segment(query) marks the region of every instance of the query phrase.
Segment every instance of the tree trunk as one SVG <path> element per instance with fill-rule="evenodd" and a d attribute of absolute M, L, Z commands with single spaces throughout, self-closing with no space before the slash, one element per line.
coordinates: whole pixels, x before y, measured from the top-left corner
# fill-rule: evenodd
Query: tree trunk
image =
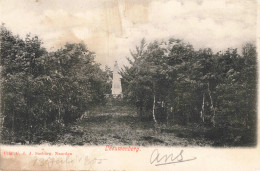
<path fill-rule="evenodd" d="M 174 109 L 175 108 L 171 107 L 172 118 L 173 124 L 174 122 L 174 118 L 175 120 L 174 115 Z"/>
<path fill-rule="evenodd" d="M 202 107 L 201 110 L 200 114 L 200 118 L 201 118 L 203 123 L 204 123 L 204 119 L 205 105 L 205 93 L 203 93 Z"/>
<path fill-rule="evenodd" d="M 28 117 L 29 125 L 29 143 L 30 145 L 33 141 L 33 137 L 32 126 L 32 115 L 30 109 L 29 112 L 29 119 Z M 31 109 L 31 105 L 29 108 Z"/>
<path fill-rule="evenodd" d="M 3 109 L 0 110 L 2 111 L 0 111 L 3 117 L 2 128 L 4 127 L 4 120 L 6 116 L 4 115 L 5 107 L 5 103 L 3 101 Z M 1 96 L 1 102 L 2 100 L 2 94 Z"/>
<path fill-rule="evenodd" d="M 166 113 L 167 119 L 166 117 L 167 121 L 166 123 L 168 126 L 169 122 L 168 124 L 169 117 L 169 113 L 167 107 L 165 111 L 166 111 Z"/>
<path fill-rule="evenodd" d="M 5 118 L 7 116 L 3 116 L 2 118 L 1 127 L 3 130 Z"/>
<path fill-rule="evenodd" d="M 59 103 L 58 112 L 58 118 L 60 121 L 61 117 L 61 102 L 59 97 L 59 101 L 58 99 Z"/>
<path fill-rule="evenodd" d="M 12 134 L 13 138 L 12 136 L 12 141 L 14 141 L 14 136 L 15 138 L 14 134 L 15 130 L 14 132 L 14 117 L 15 119 L 14 114 L 14 109 L 12 109 Z"/>
<path fill-rule="evenodd" d="M 209 86 L 209 81 L 208 83 L 208 93 L 210 98 L 211 106 L 212 107 L 210 107 L 213 112 L 213 117 L 212 115 L 211 122 L 212 122 L 214 127 L 215 127 L 215 108 L 213 104 L 213 100 L 211 94 L 211 92 Z"/>
<path fill-rule="evenodd" d="M 43 109 L 41 107 L 41 111 L 42 115 L 44 113 L 44 128 L 45 130 L 47 127 L 47 117 L 46 113 L 43 112 Z"/>
<path fill-rule="evenodd" d="M 154 94 L 153 101 L 153 113 L 152 111 L 153 115 L 153 119 L 156 124 L 157 122 L 157 121 L 155 117 L 155 107 L 156 99 L 155 101 L 155 96 Z"/>

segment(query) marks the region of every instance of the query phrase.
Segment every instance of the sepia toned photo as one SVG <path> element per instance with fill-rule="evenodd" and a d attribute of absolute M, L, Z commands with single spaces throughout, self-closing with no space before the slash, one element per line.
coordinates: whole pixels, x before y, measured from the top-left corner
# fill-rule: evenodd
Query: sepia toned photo
<path fill-rule="evenodd" d="M 133 154 L 148 152 L 147 164 L 155 170 L 162 170 L 158 166 L 166 165 L 170 168 L 169 164 L 187 162 L 191 163 L 200 159 L 195 155 L 184 157 L 184 148 L 204 148 L 217 149 L 246 148 L 257 149 L 257 1 L 251 0 L 162 0 L 158 1 L 154 0 L 98 0 L 56 1 L 30 0 L 0 0 L 0 46 L 1 96 L 0 115 L 2 158 L 3 169 L 9 170 L 10 164 L 3 164 L 13 156 L 34 155 L 33 169 L 37 165 L 36 170 L 43 169 L 39 157 L 47 157 L 44 168 L 65 170 L 69 168 L 54 167 L 57 157 L 72 156 L 76 154 L 70 148 L 76 149 L 78 155 L 82 149 L 93 148 L 103 151 L 106 157 L 86 160 L 92 164 L 100 165 L 110 159 L 108 154 L 123 155 L 122 160 L 134 158 Z M 163 156 L 159 149 L 173 149 L 180 148 L 176 153 Z M 11 149 L 23 150 L 34 148 L 33 155 L 31 151 L 21 153 Z M 51 151 L 40 150 L 40 146 L 53 149 Z M 22 164 L 14 170 L 28 167 Z M 55 156 L 50 166 L 50 160 L 50 156 Z M 116 168 L 112 169 L 129 170 L 124 167 Z M 67 157 L 65 163 L 70 164 Z M 93 170 L 105 169 L 101 167 Z"/>

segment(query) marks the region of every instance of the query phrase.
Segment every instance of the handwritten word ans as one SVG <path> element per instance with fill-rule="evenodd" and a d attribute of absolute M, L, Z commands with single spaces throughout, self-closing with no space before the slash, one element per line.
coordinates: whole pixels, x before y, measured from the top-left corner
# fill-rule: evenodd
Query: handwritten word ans
<path fill-rule="evenodd" d="M 115 147 L 107 145 L 106 146 L 105 151 L 136 151 L 136 152 L 140 151 L 139 148 L 140 147 L 134 147 L 128 146 L 129 147 L 124 147 L 118 146 L 120 147 Z"/>
<path fill-rule="evenodd" d="M 155 164 L 155 166 L 157 166 L 169 164 L 184 162 L 191 161 L 196 159 L 196 157 L 195 157 L 191 159 L 184 159 L 183 154 L 183 150 L 182 150 L 176 155 L 172 154 L 174 153 L 166 154 L 161 154 L 158 149 L 155 149 L 152 153 L 150 157 L 150 164 Z"/>

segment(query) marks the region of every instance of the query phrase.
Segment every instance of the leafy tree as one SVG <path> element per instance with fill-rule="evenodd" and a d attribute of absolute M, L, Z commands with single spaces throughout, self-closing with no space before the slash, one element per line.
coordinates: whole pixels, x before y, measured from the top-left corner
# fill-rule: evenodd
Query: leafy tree
<path fill-rule="evenodd" d="M 140 46 L 137 46 L 135 52 L 131 51 L 132 59 L 129 59 L 130 66 L 124 68 L 121 74 L 123 78 L 124 92 L 124 97 L 131 103 L 137 106 L 140 116 L 146 113 L 156 122 L 166 120 L 167 124 L 170 120 L 176 123 L 186 124 L 192 122 L 199 122 L 214 127 L 225 127 L 229 125 L 233 127 L 238 123 L 247 127 L 255 127 L 255 123 L 256 109 L 255 111 L 256 89 L 256 47 L 252 44 L 246 44 L 242 50 L 242 55 L 238 54 L 237 49 L 228 49 L 223 52 L 213 53 L 211 49 L 202 49 L 195 51 L 191 45 L 180 40 L 171 38 L 166 42 L 161 42 L 155 41 L 148 44 L 142 39 Z"/>
<path fill-rule="evenodd" d="M 67 44 L 62 48 L 54 52 L 48 52 L 42 46 L 42 41 L 36 36 L 27 35 L 24 40 L 14 35 L 2 24 L 0 33 L 1 39 L 1 66 L 2 86 L 1 107 L 4 120 L 3 124 L 6 134 L 11 136 L 5 138 L 15 142 L 15 138 L 20 139 L 24 139 L 38 143 L 40 139 L 51 140 L 56 135 L 53 131 L 57 131 L 65 125 L 74 121 L 86 111 L 99 104 L 104 103 L 104 93 L 109 85 L 107 73 L 101 70 L 99 65 L 94 62 L 95 54 L 87 49 L 85 45 L 81 43 L 77 44 Z M 44 133 L 53 133 L 52 138 Z"/>

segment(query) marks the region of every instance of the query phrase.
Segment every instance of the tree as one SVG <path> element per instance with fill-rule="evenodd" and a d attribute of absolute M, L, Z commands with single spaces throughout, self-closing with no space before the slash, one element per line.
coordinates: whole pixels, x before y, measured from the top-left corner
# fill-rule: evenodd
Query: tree
<path fill-rule="evenodd" d="M 240 124 L 249 127 L 257 125 L 254 122 L 256 114 L 255 108 L 256 98 L 256 47 L 252 44 L 246 44 L 242 50 L 242 55 L 238 54 L 237 49 L 227 49 L 226 51 L 214 53 L 208 48 L 195 51 L 191 45 L 180 40 L 171 38 L 167 42 L 163 41 L 161 42 L 155 41 L 148 44 L 142 39 L 140 46 L 136 47 L 135 53 L 131 51 L 132 59 L 129 59 L 130 66 L 126 67 L 121 73 L 125 89 L 124 94 L 125 98 L 131 103 L 137 106 L 140 116 L 148 112 L 150 116 L 156 122 L 166 120 L 167 124 L 171 120 L 175 123 L 179 123 L 186 124 L 192 122 L 197 122 L 214 127 L 226 127 L 229 125 L 233 126 Z"/>
<path fill-rule="evenodd" d="M 78 118 L 86 111 L 99 104 L 104 103 L 104 94 L 109 83 L 107 73 L 100 69 L 100 65 L 94 62 L 95 54 L 89 50 L 83 43 L 75 44 L 67 44 L 62 48 L 54 52 L 47 52 L 42 45 L 42 41 L 36 36 L 27 35 L 24 40 L 12 34 L 5 26 L 1 26 L 1 49 L 2 87 L 1 106 L 2 112 L 5 119 L 3 124 L 6 132 L 10 132 L 10 137 L 5 138 L 15 142 L 15 138 L 21 138 L 29 140 L 31 142 L 38 142 L 42 139 L 46 139 L 50 138 L 50 133 L 55 138 L 55 132 L 64 126 L 74 121 Z M 48 135 L 44 136 L 47 131 Z"/>

